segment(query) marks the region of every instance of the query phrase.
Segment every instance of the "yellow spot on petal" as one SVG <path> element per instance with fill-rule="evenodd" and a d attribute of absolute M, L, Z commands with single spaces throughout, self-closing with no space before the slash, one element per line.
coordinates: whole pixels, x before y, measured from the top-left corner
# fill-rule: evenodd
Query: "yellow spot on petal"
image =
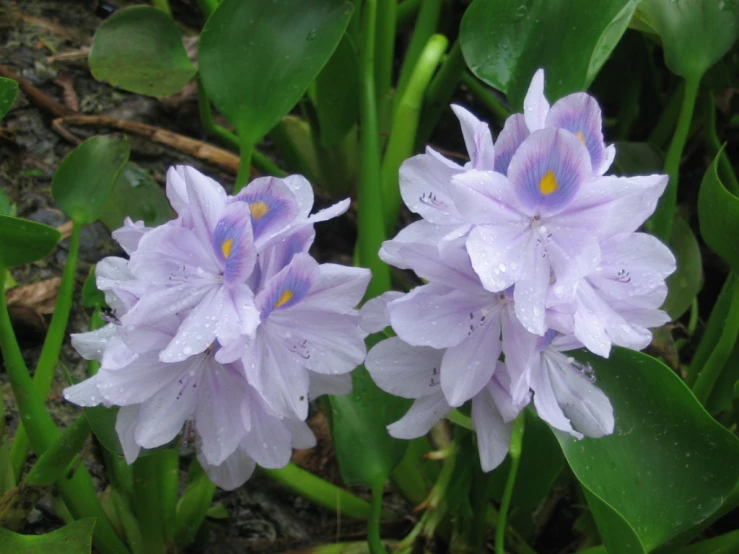
<path fill-rule="evenodd" d="M 275 305 L 275 308 L 278 308 L 282 306 L 288 302 L 293 298 L 294 294 L 290 289 L 286 289 L 281 295 Z"/>
<path fill-rule="evenodd" d="M 558 183 L 554 174 L 552 170 L 549 170 L 541 179 L 538 184 L 539 190 L 545 196 L 554 193 L 558 188 Z"/>
<path fill-rule="evenodd" d="M 269 207 L 266 203 L 262 201 L 258 201 L 250 204 L 250 209 L 252 217 L 257 220 L 261 218 L 269 212 Z"/>
<path fill-rule="evenodd" d="M 578 131 L 575 135 L 582 143 L 585 143 L 585 137 L 582 131 Z"/>
<path fill-rule="evenodd" d="M 231 253 L 233 245 L 234 240 L 232 239 L 228 239 L 224 241 L 223 241 L 221 245 L 221 250 L 223 255 L 225 259 L 228 259 Z"/>

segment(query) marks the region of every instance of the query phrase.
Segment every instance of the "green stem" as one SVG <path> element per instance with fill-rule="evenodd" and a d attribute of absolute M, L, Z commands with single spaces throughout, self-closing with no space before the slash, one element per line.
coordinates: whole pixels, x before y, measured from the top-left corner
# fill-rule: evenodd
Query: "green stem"
<path fill-rule="evenodd" d="M 477 99 L 480 100 L 493 115 L 497 124 L 502 127 L 505 121 L 510 116 L 510 110 L 503 105 L 478 79 L 466 70 L 462 76 L 462 82 Z"/>
<path fill-rule="evenodd" d="M 165 554 L 168 550 L 168 541 L 175 518 L 178 478 L 178 451 L 174 449 L 167 449 L 137 458 L 133 466 L 134 485 L 133 498 L 133 508 L 139 523 L 145 552 L 149 554 Z"/>
<path fill-rule="evenodd" d="M 421 6 L 422 0 L 404 0 L 399 3 L 396 12 L 396 24 L 397 28 L 405 27 L 411 25 L 413 20 Z"/>
<path fill-rule="evenodd" d="M 692 390 L 698 400 L 704 405 L 709 398 L 715 384 L 732 352 L 739 333 L 739 280 L 736 275 L 732 274 L 732 291 L 729 307 L 719 339 L 698 376 Z"/>
<path fill-rule="evenodd" d="M 212 502 L 216 487 L 208 478 L 201 465 L 196 458 L 192 459 L 189 471 L 187 486 L 177 507 L 175 530 L 174 535 L 176 544 L 182 548 L 193 542 L 204 521 Z"/>
<path fill-rule="evenodd" d="M 721 150 L 721 143 L 716 130 L 716 118 L 714 97 L 712 92 L 705 93 L 705 123 L 706 121 L 705 136 L 709 150 L 714 158 L 720 151 L 719 166 L 723 177 L 723 181 L 727 187 L 735 196 L 739 196 L 739 182 L 726 152 Z"/>
<path fill-rule="evenodd" d="M 456 40 L 427 89 L 424 101 L 424 105 L 416 139 L 416 150 L 421 150 L 429 140 L 433 131 L 441 118 L 462 78 L 466 66 L 459 41 Z"/>
<path fill-rule="evenodd" d="M 73 224 L 67 257 L 54 310 L 34 374 L 33 381 L 34 390 L 43 398 L 47 396 L 51 386 L 63 342 L 66 335 L 66 330 L 72 305 L 80 241 L 81 225 Z M 17 430 L 11 449 L 11 464 L 17 480 L 19 478 L 28 456 L 30 442 L 22 421 Z"/>
<path fill-rule="evenodd" d="M 390 289 L 390 268 L 380 260 L 378 253 L 386 236 L 383 219 L 383 203 L 381 193 L 380 160 L 376 96 L 374 80 L 374 44 L 377 0 L 365 0 L 364 33 L 360 63 L 360 145 L 361 153 L 358 198 L 358 234 L 357 257 L 359 265 L 369 268 L 373 274 L 366 297 L 372 298 Z"/>
<path fill-rule="evenodd" d="M 453 409 L 446 415 L 446 419 L 459 426 L 465 429 L 474 430 L 471 418 L 461 412 L 457 409 Z"/>
<path fill-rule="evenodd" d="M 421 54 L 431 37 L 436 31 L 441 10 L 442 4 L 442 0 L 423 0 L 416 21 L 412 37 L 405 56 L 400 73 L 396 89 L 396 94 L 395 98 L 398 99 L 402 97 L 414 71 Z"/>
<path fill-rule="evenodd" d="M 397 0 L 377 0 L 377 15 L 375 49 L 375 83 L 377 103 L 380 107 L 385 102 L 391 87 L 392 74 L 393 70 L 396 27 L 396 16 Z"/>
<path fill-rule="evenodd" d="M 684 94 L 685 82 L 680 80 L 680 84 L 676 87 L 661 114 L 659 119 L 648 137 L 647 142 L 661 150 L 668 141 L 671 134 L 674 130 L 680 107 L 680 101 Z"/>
<path fill-rule="evenodd" d="M 0 294 L 0 344 L 7 374 L 13 391 L 21 418 L 26 425 L 32 448 L 37 455 L 41 456 L 56 440 L 60 434 L 40 397 L 35 390 L 13 331 L 4 294 Z M 88 472 L 84 466 L 80 466 L 70 479 L 61 479 L 56 485 L 64 501 L 75 517 L 93 517 L 97 518 L 94 536 L 95 545 L 106 554 L 128 553 L 126 547 L 114 531 L 97 498 L 95 487 Z M 0 291 L 4 291 L 4 282 L 7 274 L 4 268 L 0 267 Z"/>
<path fill-rule="evenodd" d="M 281 469 L 271 469 L 259 468 L 262 472 L 274 480 L 287 487 L 319 506 L 338 514 L 352 518 L 367 519 L 371 512 L 370 504 L 347 491 L 323 480 L 319 477 L 291 463 Z"/>
<path fill-rule="evenodd" d="M 505 543 L 508 511 L 514 488 L 521 455 L 525 416 L 523 412 L 513 422 L 509 447 L 509 454 L 511 463 L 500 507 L 499 516 L 495 536 L 495 550 L 496 554 L 505 554 Z"/>
<path fill-rule="evenodd" d="M 172 15 L 171 9 L 168 0 L 152 0 L 152 5 L 156 8 L 162 11 L 171 17 Z"/>
<path fill-rule="evenodd" d="M 665 170 L 669 178 L 667 187 L 651 220 L 653 233 L 664 242 L 669 244 L 677 202 L 678 180 L 680 164 L 690 128 L 700 82 L 700 77 L 686 77 L 685 88 L 677 124 L 665 161 Z"/>
<path fill-rule="evenodd" d="M 429 39 L 420 56 L 406 87 L 399 100 L 393 121 L 381 173 L 385 213 L 384 217 L 386 233 L 390 234 L 394 229 L 401 204 L 398 176 L 399 169 L 403 161 L 412 155 L 424 96 L 433 75 L 448 45 L 447 39 L 441 35 L 433 35 Z"/>
<path fill-rule="evenodd" d="M 204 15 L 205 15 L 206 19 L 213 13 L 218 6 L 220 0 L 196 0 L 199 8 Z"/>
<path fill-rule="evenodd" d="M 239 137 L 224 127 L 216 123 L 213 117 L 210 103 L 200 78 L 197 79 L 198 93 L 198 108 L 202 127 L 207 133 L 212 135 L 236 150 L 239 149 Z M 255 150 L 252 153 L 252 161 L 254 166 L 262 173 L 279 177 L 283 177 L 288 175 L 266 156 Z"/>
<path fill-rule="evenodd" d="M 242 138 L 240 141 L 240 163 L 237 174 L 235 184 L 233 190 L 233 194 L 239 193 L 248 182 L 250 177 L 251 159 L 254 148 L 252 141 L 246 138 Z"/>
<path fill-rule="evenodd" d="M 371 554 L 386 554 L 386 550 L 382 542 L 380 530 L 380 520 L 382 512 L 382 502 L 383 498 L 384 482 L 381 481 L 372 486 L 372 494 L 371 511 L 367 526 L 367 541 Z"/>

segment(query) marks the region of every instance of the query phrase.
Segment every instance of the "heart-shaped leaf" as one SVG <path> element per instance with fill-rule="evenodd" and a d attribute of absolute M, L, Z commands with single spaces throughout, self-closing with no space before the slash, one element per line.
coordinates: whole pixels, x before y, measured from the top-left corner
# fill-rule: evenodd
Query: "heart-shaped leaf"
<path fill-rule="evenodd" d="M 613 435 L 595 439 L 576 440 L 562 433 L 556 433 L 565 456 L 580 483 L 599 501 L 590 506 L 610 554 L 635 553 L 634 536 L 645 551 L 649 551 L 706 520 L 718 509 L 733 490 L 739 477 L 739 441 L 708 414 L 676 374 L 656 359 L 638 352 L 616 348 L 607 360 L 588 353 L 577 353 L 576 357 L 594 368 L 598 385 L 610 399 L 615 417 L 615 431 Z"/>
<path fill-rule="evenodd" d="M 6 529 L 0 528 L 0 552 L 18 554 L 36 554 L 44 552 L 52 552 L 56 554 L 83 554 L 91 552 L 92 537 L 96 519 L 92 518 L 86 518 L 74 522 L 53 532 L 43 535 L 23 535 L 15 533 Z"/>
<path fill-rule="evenodd" d="M 52 182 L 52 196 L 64 213 L 78 225 L 90 224 L 97 220 L 106 203 L 112 187 L 128 159 L 130 152 L 128 138 L 118 136 L 95 136 L 86 140 L 65 157 L 55 173 Z"/>
<path fill-rule="evenodd" d="M 705 173 L 699 190 L 698 205 L 698 213 L 701 235 L 706 244 L 716 253 L 729 263 L 733 271 L 739 272 L 739 244 L 736 239 L 739 235 L 739 199 L 725 188 L 718 176 L 719 158 L 723 153 L 719 153 Z"/>
<path fill-rule="evenodd" d="M 62 235 L 55 229 L 43 224 L 19 218 L 4 215 L 0 215 L 0 270 L 30 263 L 48 256 L 52 251 Z"/>
<path fill-rule="evenodd" d="M 662 42 L 665 58 L 665 62 L 672 72 L 685 78 L 699 78 L 729 50 L 739 35 L 739 0 L 644 0 L 639 6 L 636 18 L 644 28 L 658 35 Z"/>
<path fill-rule="evenodd" d="M 89 56 L 89 65 L 94 78 L 131 92 L 151 96 L 167 96 L 179 92 L 198 72 L 189 59 L 183 45 L 181 35 L 173 19 L 163 12 L 150 6 L 132 6 L 118 11 L 102 23 L 95 34 Z"/>
<path fill-rule="evenodd" d="M 18 84 L 15 80 L 3 77 L 0 77 L 0 119 L 2 119 L 12 107 L 17 96 L 18 88 Z"/>
<path fill-rule="evenodd" d="M 362 365 L 352 373 L 353 391 L 347 395 L 329 397 L 331 426 L 335 452 L 344 482 L 349 485 L 360 484 L 371 486 L 384 483 L 397 464 L 401 461 L 409 442 L 389 436 L 386 426 L 400 419 L 410 406 L 411 401 L 391 395 L 379 389 Z M 367 338 L 368 349 L 386 336 L 377 333 Z"/>
<path fill-rule="evenodd" d="M 532 76 L 539 67 L 545 68 L 548 99 L 553 101 L 569 93 L 586 89 L 595 77 L 623 34 L 640 0 L 569 0 L 565 2 L 553 2 L 549 0 L 475 0 L 465 12 L 460 29 L 460 41 L 466 62 L 477 77 L 506 94 L 514 111 L 520 111 Z"/>
<path fill-rule="evenodd" d="M 199 47 L 200 74 L 208 96 L 217 108 L 236 128 L 243 144 L 252 146 L 285 116 L 299 100 L 310 83 L 315 78 L 334 52 L 346 28 L 353 10 L 352 4 L 343 0 L 281 0 L 278 5 L 269 0 L 223 0 L 209 18 L 202 32 Z"/>

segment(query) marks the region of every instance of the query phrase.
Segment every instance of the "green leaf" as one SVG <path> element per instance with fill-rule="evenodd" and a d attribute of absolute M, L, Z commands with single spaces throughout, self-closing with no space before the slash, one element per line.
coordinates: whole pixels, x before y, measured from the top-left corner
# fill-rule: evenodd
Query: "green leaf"
<path fill-rule="evenodd" d="M 656 148 L 650 144 L 645 142 L 629 142 L 619 141 L 615 143 L 616 152 L 616 156 L 613 163 L 613 169 L 609 172 L 621 176 L 635 176 L 662 172 L 664 165 L 664 158 Z"/>
<path fill-rule="evenodd" d="M 640 0 L 569 0 L 565 2 L 553 2 L 549 0 L 534 0 L 527 2 L 508 0 L 475 0 L 465 12 L 460 29 L 460 40 L 466 63 L 477 77 L 506 94 L 514 110 L 520 111 L 532 76 L 539 67 L 545 68 L 548 99 L 552 102 L 569 93 L 586 89 L 595 77 L 623 34 Z"/>
<path fill-rule="evenodd" d="M 50 533 L 43 535 L 23 535 L 15 533 L 6 529 L 0 528 L 0 552 L 18 554 L 37 554 L 51 551 L 55 554 L 82 554 L 91 552 L 92 537 L 96 519 L 92 518 L 81 519 Z"/>
<path fill-rule="evenodd" d="M 202 31 L 199 47 L 200 75 L 209 97 L 217 108 L 236 128 L 243 144 L 253 145 L 280 121 L 294 106 L 331 56 L 345 31 L 353 10 L 352 4 L 343 0 L 281 0 L 279 5 L 267 0 L 224 0 L 210 17 Z"/>
<path fill-rule="evenodd" d="M 668 288 L 668 295 L 662 308 L 675 320 L 682 316 L 689 308 L 693 299 L 698 293 L 702 287 L 703 281 L 700 247 L 692 230 L 681 216 L 676 215 L 673 221 L 673 230 L 670 241 L 670 248 L 677 260 L 677 270 L 666 281 Z"/>
<path fill-rule="evenodd" d="M 10 201 L 4 191 L 0 190 L 0 215 L 7 216 L 13 215 L 12 210 L 13 212 L 13 207 L 10 202 Z"/>
<path fill-rule="evenodd" d="M 352 128 L 356 124 L 358 116 L 359 81 L 357 68 L 358 62 L 356 51 L 346 34 L 341 41 L 330 59 L 316 79 L 315 85 L 316 91 L 315 106 L 318 118 L 320 133 L 320 139 L 322 147 L 330 147 L 336 145 Z"/>
<path fill-rule="evenodd" d="M 61 235 L 56 229 L 43 224 L 15 217 L 0 215 L 0 269 L 18 266 L 30 263 L 46 257 L 51 253 L 60 239 Z"/>
<path fill-rule="evenodd" d="M 739 0 L 644 0 L 638 7 L 636 18 L 645 27 L 658 35 L 662 42 L 666 64 L 672 72 L 685 78 L 699 78 L 726 54 L 739 35 Z"/>
<path fill-rule="evenodd" d="M 722 183 L 718 174 L 719 160 L 722 152 L 720 152 L 706 171 L 699 190 L 698 203 L 698 216 L 701 235 L 706 244 L 717 254 L 727 261 L 733 271 L 739 272 L 739 244 L 736 239 L 739 234 L 739 199 L 726 189 Z"/>
<path fill-rule="evenodd" d="M 52 444 L 35 463 L 25 478 L 25 483 L 34 486 L 50 486 L 60 479 L 64 477 L 69 465 L 84 446 L 90 433 L 90 427 L 84 414 L 78 417 Z"/>
<path fill-rule="evenodd" d="M 83 284 L 82 291 L 82 302 L 84 307 L 88 308 L 103 307 L 107 306 L 104 293 L 97 288 L 96 281 L 95 266 L 92 266 Z"/>
<path fill-rule="evenodd" d="M 102 446 L 107 450 L 116 455 L 123 456 L 123 451 L 115 427 L 116 419 L 120 408 L 116 406 L 107 407 L 99 404 L 99 406 L 89 407 L 84 408 L 84 412 L 87 420 L 93 433 Z"/>
<path fill-rule="evenodd" d="M 122 227 L 125 217 L 129 217 L 134 221 L 143 221 L 148 227 L 154 227 L 172 219 L 173 215 L 172 209 L 161 186 L 154 180 L 149 171 L 132 162 L 128 162 L 120 173 L 113 186 L 107 201 L 100 214 L 99 218 L 109 229 L 113 230 Z"/>
<path fill-rule="evenodd" d="M 182 43 L 181 35 L 173 19 L 160 10 L 147 6 L 132 6 L 118 11 L 102 23 L 95 34 L 89 56 L 89 65 L 94 78 L 131 92 L 151 96 L 167 96 L 179 92 L 195 75 L 197 70 L 190 61 Z"/>
<path fill-rule="evenodd" d="M 111 189 L 130 154 L 130 146 L 127 138 L 118 136 L 94 136 L 85 141 L 66 156 L 53 176 L 52 185 L 52 196 L 64 213 L 78 225 L 90 224 L 98 219 L 108 198 Z"/>
<path fill-rule="evenodd" d="M 363 365 L 352 372 L 353 390 L 349 395 L 329 396 L 331 426 L 335 452 L 343 479 L 347 485 L 358 484 L 372 486 L 385 481 L 402 458 L 408 445 L 408 441 L 396 439 L 389 435 L 386 426 L 400 419 L 411 405 L 409 400 L 393 396 L 379 389 Z M 368 349 L 385 337 L 382 333 L 369 336 L 367 342 Z"/>
<path fill-rule="evenodd" d="M 616 348 L 607 360 L 582 351 L 576 354 L 577 359 L 591 364 L 598 379 L 597 384 L 610 399 L 615 417 L 615 431 L 613 435 L 595 439 L 576 440 L 563 433 L 556 433 L 566 458 L 579 481 L 599 501 L 590 506 L 609 552 L 615 554 L 635 552 L 629 528 L 646 552 L 708 519 L 732 492 L 739 477 L 739 441 L 712 418 L 700 405 L 678 376 L 662 363 L 642 353 Z"/>
<path fill-rule="evenodd" d="M 18 84 L 15 80 L 3 77 L 0 77 L 0 119 L 2 119 L 13 106 L 18 92 Z"/>

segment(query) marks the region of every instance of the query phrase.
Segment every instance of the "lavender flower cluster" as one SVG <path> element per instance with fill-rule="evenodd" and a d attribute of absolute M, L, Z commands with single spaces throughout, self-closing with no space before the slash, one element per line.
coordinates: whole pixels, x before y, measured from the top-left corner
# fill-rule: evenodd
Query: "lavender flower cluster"
<path fill-rule="evenodd" d="M 189 167 L 175 167 L 167 175 L 167 196 L 179 217 L 153 230 L 129 221 L 113 235 L 131 259 L 108 257 L 97 265 L 97 282 L 113 312 L 112 321 L 102 329 L 72 336 L 73 345 L 83 357 L 102 362 L 96 375 L 65 390 L 65 399 L 82 406 L 119 405 L 116 427 L 127 462 L 132 463 L 142 451 L 168 444 L 185 428 L 185 436 L 194 435 L 200 461 L 213 483 L 231 490 L 247 480 L 257 464 L 271 469 L 287 465 L 293 448 L 311 448 L 316 440 L 306 423 L 309 399 L 325 393 L 344 394 L 352 390 L 349 372 L 364 360 L 366 352 L 356 307 L 363 297 L 370 278 L 369 270 L 316 262 L 307 252 L 314 239 L 313 224 L 339 215 L 348 209 L 348 199 L 311 216 L 313 193 L 310 184 L 300 176 L 255 179 L 240 195 L 228 196 L 219 184 Z"/>
<path fill-rule="evenodd" d="M 582 347 L 606 358 L 614 345 L 641 350 L 651 342 L 650 328 L 670 321 L 660 308 L 667 294 L 665 278 L 675 270 L 675 260 L 669 249 L 652 236 L 636 231 L 653 211 L 668 181 L 665 175 L 630 177 L 604 176 L 615 156 L 615 148 L 604 144 L 600 106 L 584 92 L 568 95 L 550 107 L 544 95 L 544 74 L 538 70 L 525 97 L 524 113 L 510 116 L 494 144 L 489 127 L 460 106 L 455 107 L 471 162 L 462 167 L 431 150 L 405 161 L 399 175 L 404 203 L 422 218 L 385 243 L 379 255 L 390 265 L 413 271 L 427 283 L 406 294 L 389 293 L 365 306 L 368 325 L 376 331 L 390 324 L 398 336 L 381 341 L 367 355 L 366 366 L 379 387 L 395 395 L 416 400 L 405 416 L 388 428 L 392 436 L 409 439 L 424 435 L 442 416 L 471 400 L 471 418 L 477 435 L 482 469 L 488 471 L 500 464 L 507 454 L 512 420 L 532 401 L 539 416 L 553 427 L 577 437 L 600 437 L 614 431 L 614 414 L 607 396 L 595 385 L 592 370 L 566 353 Z"/>

